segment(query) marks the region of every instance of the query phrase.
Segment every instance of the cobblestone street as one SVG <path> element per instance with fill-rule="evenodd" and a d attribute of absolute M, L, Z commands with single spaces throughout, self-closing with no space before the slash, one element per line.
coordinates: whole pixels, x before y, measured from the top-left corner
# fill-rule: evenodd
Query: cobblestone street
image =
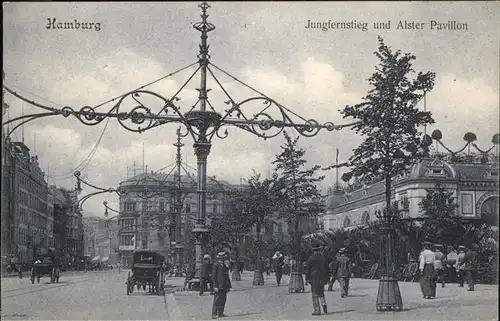
<path fill-rule="evenodd" d="M 288 277 L 285 276 L 283 285 L 277 286 L 273 275 L 265 278 L 266 285 L 258 287 L 252 285 L 253 272 L 244 272 L 242 282 L 232 282 L 233 290 L 229 293 L 225 312 L 231 320 L 281 320 L 290 319 L 301 320 L 308 319 L 377 320 L 493 320 L 497 319 L 498 303 L 498 286 L 486 285 L 477 285 L 477 291 L 469 292 L 464 288 L 460 288 L 455 284 L 449 284 L 444 288 L 437 288 L 437 298 L 432 300 L 422 299 L 419 283 L 399 282 L 404 304 L 404 310 L 400 312 L 377 312 L 375 306 L 379 280 L 352 279 L 349 298 L 340 299 L 339 283 L 335 284 L 333 292 L 325 292 L 328 305 L 328 314 L 317 317 L 311 316 L 312 308 L 310 288 L 306 287 L 306 293 L 288 294 Z M 167 294 L 166 302 L 171 320 L 206 320 L 211 318 L 212 295 L 199 296 L 196 292 L 178 292 L 174 294 Z"/>

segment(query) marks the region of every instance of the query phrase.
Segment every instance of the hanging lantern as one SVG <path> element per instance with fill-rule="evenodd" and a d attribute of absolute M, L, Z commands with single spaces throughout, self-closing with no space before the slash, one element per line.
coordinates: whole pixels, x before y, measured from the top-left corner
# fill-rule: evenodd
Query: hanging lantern
<path fill-rule="evenodd" d="M 471 143 L 477 140 L 477 136 L 475 134 L 471 132 L 467 132 L 464 136 L 463 138 L 465 142 Z"/>
<path fill-rule="evenodd" d="M 492 143 L 495 145 L 499 145 L 500 143 L 500 135 L 497 133 L 493 135 L 492 139 Z"/>
<path fill-rule="evenodd" d="M 442 139 L 442 134 L 440 130 L 437 129 L 433 131 L 431 135 L 432 139 L 437 140 L 438 140 L 438 141 Z"/>

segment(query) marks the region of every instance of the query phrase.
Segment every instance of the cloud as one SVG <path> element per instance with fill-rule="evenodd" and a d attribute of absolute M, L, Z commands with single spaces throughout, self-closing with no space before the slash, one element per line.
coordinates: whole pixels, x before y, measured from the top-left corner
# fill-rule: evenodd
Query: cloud
<path fill-rule="evenodd" d="M 427 109 L 433 111 L 437 123 L 427 129 L 441 128 L 446 143 L 454 148 L 461 146 L 464 131 L 476 131 L 480 146 L 490 146 L 491 135 L 498 130 L 498 41 L 495 10 L 489 5 L 454 4 L 454 11 L 445 10 L 450 4 L 426 3 L 368 4 L 362 7 L 345 3 L 334 6 L 318 3 L 283 3 L 240 5 L 219 3 L 209 10 L 211 20 L 218 28 L 209 35 L 210 51 L 214 63 L 306 119 L 313 118 L 323 122 L 346 123 L 338 111 L 346 105 L 359 102 L 369 88 L 366 79 L 374 72 L 376 37 L 380 33 L 392 48 L 416 54 L 415 70 L 435 70 L 438 79 L 435 88 L 427 97 Z M 185 62 L 195 61 L 198 52 L 199 35 L 189 24 L 200 19 L 196 5 L 174 3 L 166 9 L 162 4 L 115 4 L 107 6 L 89 4 L 45 5 L 25 4 L 7 4 L 4 22 L 4 62 L 7 84 L 19 85 L 30 99 L 76 108 L 101 103 L 181 68 Z M 107 126 L 94 156 L 82 173 L 94 184 L 103 187 L 114 187 L 127 176 L 127 169 L 134 163 L 142 165 L 142 146 L 145 146 L 144 161 L 149 170 L 157 170 L 175 162 L 175 132 L 177 125 L 169 124 L 141 134 L 126 131 L 114 119 Z M 58 117 L 37 120 L 24 126 L 27 145 L 33 146 L 33 133 L 37 133 L 37 151 L 44 169 L 50 165 L 52 176 L 69 173 L 71 178 L 55 182 L 70 189 L 74 185 L 72 170 L 89 156 L 104 129 L 105 123 L 90 127 L 71 117 Z M 266 174 L 283 141 L 280 137 L 264 140 L 232 126 L 226 139 L 215 139 L 208 160 L 208 174 L 236 183 L 252 174 L 252 169 Z M 355 20 L 368 22 L 404 19 L 408 20 L 435 19 L 468 21 L 470 29 L 466 32 L 429 33 L 369 30 L 365 32 L 350 30 L 310 30 L 303 27 L 307 20 Z M 335 148 L 340 148 L 340 161 L 346 161 L 360 140 L 349 128 L 340 131 L 323 132 L 312 138 L 302 138 L 300 142 L 311 164 L 330 165 L 334 160 Z M 61 19 L 104 20 L 102 31 L 89 33 L 49 32 L 43 26 L 50 15 Z M 158 82 L 148 88 L 167 97 L 172 96 L 186 81 L 195 67 Z M 236 102 L 260 95 L 212 68 Z M 183 90 L 177 103 L 185 113 L 198 100 L 199 74 Z M 209 76 L 210 100 L 218 112 L 227 109 L 225 94 Z M 116 206 L 117 196 L 106 194 L 89 200 L 85 208 L 96 215 L 102 215 L 104 198 Z M 8 96 L 12 117 L 39 111 Z M 185 137 L 182 159 L 195 167 L 196 163 L 191 138 Z M 248 116 L 263 109 L 262 101 L 254 101 L 243 108 Z M 160 99 L 141 97 L 155 111 L 162 107 Z M 122 108 L 127 111 L 138 105 L 129 97 Z M 325 187 L 335 179 L 333 173 L 326 173 Z M 276 109 L 267 111 L 275 118 L 280 116 Z M 148 23 L 138 23 L 141 16 L 148 17 Z M 113 102 L 98 110 L 109 111 Z"/>
<path fill-rule="evenodd" d="M 480 79 L 464 79 L 452 74 L 447 74 L 437 77 L 435 89 L 429 94 L 427 102 L 427 109 L 432 112 L 436 122 L 430 129 L 440 129 L 443 133 L 443 142 L 453 147 L 453 149 L 458 149 L 465 143 L 461 140 L 465 133 L 470 131 L 476 133 L 479 146 L 485 149 L 490 147 L 493 134 L 498 133 L 499 129 L 498 121 L 499 117 L 499 108 L 498 91 L 487 85 Z"/>

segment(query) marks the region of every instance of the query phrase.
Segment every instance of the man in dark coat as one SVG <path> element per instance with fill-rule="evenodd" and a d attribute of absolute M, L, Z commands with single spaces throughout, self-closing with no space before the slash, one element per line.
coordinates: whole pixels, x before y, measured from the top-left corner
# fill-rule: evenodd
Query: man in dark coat
<path fill-rule="evenodd" d="M 333 286 L 335 282 L 337 279 L 337 271 L 338 265 L 337 256 L 333 256 L 333 257 L 329 265 L 330 278 L 329 282 L 328 291 L 333 291 Z"/>
<path fill-rule="evenodd" d="M 348 296 L 349 282 L 351 274 L 351 269 L 350 271 L 351 264 L 350 260 L 346 255 L 346 249 L 342 247 L 339 251 L 339 255 L 337 266 L 337 276 L 339 280 L 339 282 L 341 286 L 341 298 Z"/>
<path fill-rule="evenodd" d="M 214 289 L 214 297 L 212 311 L 212 319 L 215 319 L 219 317 L 225 317 L 224 311 L 227 298 L 227 294 L 231 287 L 231 282 L 229 276 L 229 267 L 225 264 L 226 256 L 226 252 L 220 252 L 217 256 L 217 262 L 213 264 L 212 273 L 212 282 Z"/>
<path fill-rule="evenodd" d="M 306 263 L 306 279 L 307 283 L 311 284 L 311 291 L 314 311 L 312 315 L 321 315 L 320 306 L 320 302 L 326 315 L 327 311 L 327 307 L 325 298 L 324 293 L 324 287 L 328 280 L 328 267 L 327 262 L 325 256 L 321 252 L 321 248 L 319 245 L 315 244 L 313 248 L 314 253 L 309 257 Z"/>
<path fill-rule="evenodd" d="M 206 254 L 203 259 L 203 262 L 201 267 L 200 280 L 200 285 L 199 294 L 202 295 L 207 288 L 207 285 L 210 284 L 210 293 L 213 294 L 213 284 L 211 280 L 212 267 L 212 263 L 210 261 L 210 255 Z"/>

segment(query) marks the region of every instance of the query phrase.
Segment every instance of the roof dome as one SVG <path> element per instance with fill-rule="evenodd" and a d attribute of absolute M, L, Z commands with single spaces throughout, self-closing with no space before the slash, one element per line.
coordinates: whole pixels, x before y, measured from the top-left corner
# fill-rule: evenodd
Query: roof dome
<path fill-rule="evenodd" d="M 344 196 L 342 195 L 337 195 L 333 194 L 328 196 L 325 203 L 326 203 L 326 209 L 333 209 L 341 205 L 344 201 Z"/>
<path fill-rule="evenodd" d="M 414 178 L 431 177 L 441 177 L 456 178 L 457 174 L 453 166 L 443 160 L 437 158 L 432 159 L 424 159 L 412 167 L 410 177 Z"/>

